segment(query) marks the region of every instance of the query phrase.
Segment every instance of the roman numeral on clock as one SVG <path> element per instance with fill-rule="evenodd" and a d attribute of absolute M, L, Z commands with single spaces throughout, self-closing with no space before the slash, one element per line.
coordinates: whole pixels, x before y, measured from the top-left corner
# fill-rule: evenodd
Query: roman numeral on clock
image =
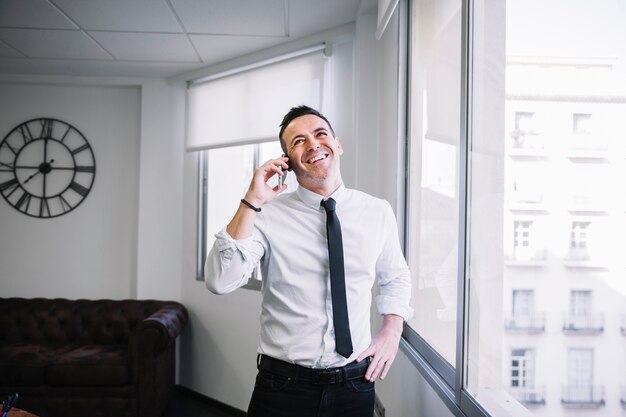
<path fill-rule="evenodd" d="M 54 121 L 50 119 L 43 119 L 39 122 L 41 123 L 41 132 L 40 137 L 43 138 L 50 138 L 52 137 L 52 133 Z"/>
<path fill-rule="evenodd" d="M 39 217 L 50 217 L 51 213 L 50 214 L 50 209 L 47 198 L 42 198 L 40 206 Z"/>
<path fill-rule="evenodd" d="M 77 193 L 84 197 L 88 194 L 89 190 L 87 188 L 76 182 L 72 182 L 69 187 L 69 188 L 73 190 Z"/>
<path fill-rule="evenodd" d="M 20 198 L 15 205 L 15 206 L 18 210 L 22 210 L 22 206 L 26 205 L 25 209 L 21 211 L 27 212 L 30 204 L 31 196 L 31 195 L 25 192 Z"/>
<path fill-rule="evenodd" d="M 95 172 L 95 167 L 93 166 L 76 166 L 75 169 L 76 172 L 80 172 L 93 173 Z"/>
<path fill-rule="evenodd" d="M 89 145 L 87 144 L 85 144 L 71 151 L 71 153 L 75 155 L 76 154 L 85 150 L 89 148 Z"/>
<path fill-rule="evenodd" d="M 22 136 L 23 140 L 25 144 L 33 140 L 34 138 L 32 133 L 29 128 L 28 124 L 23 124 L 19 126 L 19 131 Z"/>
<path fill-rule="evenodd" d="M 7 190 L 16 189 L 19 184 L 17 180 L 18 179 L 13 178 L 13 179 L 7 181 L 1 184 L 0 185 L 0 192 L 3 192 Z"/>
<path fill-rule="evenodd" d="M 62 195 L 59 197 L 62 209 L 65 212 L 69 211 L 73 208 L 72 207 Z"/>

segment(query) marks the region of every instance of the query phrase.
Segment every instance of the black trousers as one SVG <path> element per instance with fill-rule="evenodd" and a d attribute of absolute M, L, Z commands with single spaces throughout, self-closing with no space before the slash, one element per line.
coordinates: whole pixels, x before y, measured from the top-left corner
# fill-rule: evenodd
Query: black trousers
<path fill-rule="evenodd" d="M 259 366 L 254 389 L 248 411 L 247 417 L 373 417 L 375 398 L 375 383 L 368 381 L 363 377 L 331 383 L 321 382 L 302 375 L 298 378 L 298 373 L 287 376 L 285 372 L 277 373 Z M 288 365 L 294 367 L 297 365 Z"/>

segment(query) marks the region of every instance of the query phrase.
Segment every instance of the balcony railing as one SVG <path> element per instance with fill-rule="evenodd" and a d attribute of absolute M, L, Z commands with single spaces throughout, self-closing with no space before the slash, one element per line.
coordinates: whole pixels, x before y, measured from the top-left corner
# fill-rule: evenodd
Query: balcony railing
<path fill-rule="evenodd" d="M 608 143 L 607 139 L 587 134 L 588 135 L 579 135 L 572 135 L 569 144 L 569 156 L 573 158 L 599 158 L 606 157 L 608 150 Z"/>
<path fill-rule="evenodd" d="M 514 154 L 518 154 L 522 155 L 527 154 L 545 154 L 545 147 L 546 139 L 541 135 L 535 132 L 527 132 L 519 130 L 510 133 L 511 141 L 511 147 L 510 152 Z"/>
<path fill-rule="evenodd" d="M 538 249 L 530 247 L 518 247 L 513 249 L 513 253 L 512 251 L 511 256 L 507 261 L 507 265 L 516 266 L 542 266 L 546 265 L 547 253 L 545 249 Z"/>
<path fill-rule="evenodd" d="M 596 314 L 578 315 L 565 314 L 563 325 L 563 331 L 568 334 L 596 334 L 604 332 L 604 316 L 601 312 Z"/>
<path fill-rule="evenodd" d="M 538 388 L 518 387 L 512 387 L 510 391 L 511 395 L 518 401 L 523 404 L 528 406 L 531 405 L 546 405 L 545 394 L 545 387 Z"/>
<path fill-rule="evenodd" d="M 563 393 L 561 401 L 564 407 L 571 408 L 598 408 L 605 405 L 605 390 L 604 386 L 565 386 L 563 389 Z"/>
<path fill-rule="evenodd" d="M 545 313 L 537 313 L 530 315 L 515 315 L 507 316 L 505 320 L 505 329 L 510 332 L 541 333 L 545 331 L 545 322 L 546 320 Z"/>

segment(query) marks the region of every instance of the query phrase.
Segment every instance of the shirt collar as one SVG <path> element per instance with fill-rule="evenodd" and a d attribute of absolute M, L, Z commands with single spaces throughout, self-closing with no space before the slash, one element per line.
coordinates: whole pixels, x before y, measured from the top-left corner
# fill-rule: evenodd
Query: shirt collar
<path fill-rule="evenodd" d="M 299 185 L 296 191 L 300 199 L 308 206 L 317 210 L 321 209 L 320 203 L 325 197 L 309 190 Z M 337 203 L 337 204 L 341 204 L 345 199 L 347 195 L 347 190 L 342 182 L 339 187 L 331 196 Z"/>

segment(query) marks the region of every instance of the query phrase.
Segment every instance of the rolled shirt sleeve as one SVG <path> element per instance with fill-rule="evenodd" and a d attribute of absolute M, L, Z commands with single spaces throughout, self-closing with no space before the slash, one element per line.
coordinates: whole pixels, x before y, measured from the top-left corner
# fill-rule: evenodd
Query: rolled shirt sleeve
<path fill-rule="evenodd" d="M 405 321 L 410 319 L 413 315 L 414 310 L 410 307 L 411 287 L 411 275 L 400 245 L 396 220 L 390 205 L 386 202 L 385 207 L 385 233 L 383 249 L 376 264 L 376 272 L 380 288 L 380 292 L 376 299 L 376 305 L 379 313 L 383 315 L 388 314 L 395 314 L 401 316 Z"/>
<path fill-rule="evenodd" d="M 256 229 L 252 236 L 246 239 L 236 240 L 229 235 L 225 228 L 215 235 L 216 239 L 206 259 L 204 272 L 205 284 L 210 291 L 216 294 L 223 294 L 231 292 L 240 287 L 246 284 L 254 269 L 258 264 L 264 253 L 264 247 L 261 236 Z"/>

